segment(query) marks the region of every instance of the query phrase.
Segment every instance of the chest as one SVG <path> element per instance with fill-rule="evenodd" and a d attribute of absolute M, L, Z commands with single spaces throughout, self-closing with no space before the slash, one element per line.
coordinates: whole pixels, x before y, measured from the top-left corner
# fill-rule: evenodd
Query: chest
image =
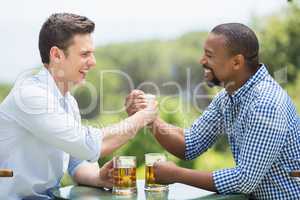
<path fill-rule="evenodd" d="M 250 114 L 249 109 L 249 107 L 248 107 L 241 103 L 242 104 L 229 104 L 225 106 L 222 112 L 223 112 L 223 125 L 224 125 L 223 129 L 226 134 L 227 134 L 229 142 L 231 146 L 235 146 L 236 148 L 240 147 L 243 141 L 247 131 L 249 128 L 248 119 Z"/>
<path fill-rule="evenodd" d="M 75 100 L 73 99 L 68 98 L 64 99 L 66 98 L 61 98 L 59 102 L 60 104 L 60 105 L 69 117 L 71 117 L 76 120 L 74 121 L 80 122 L 81 120 L 80 112 L 77 104 Z"/>

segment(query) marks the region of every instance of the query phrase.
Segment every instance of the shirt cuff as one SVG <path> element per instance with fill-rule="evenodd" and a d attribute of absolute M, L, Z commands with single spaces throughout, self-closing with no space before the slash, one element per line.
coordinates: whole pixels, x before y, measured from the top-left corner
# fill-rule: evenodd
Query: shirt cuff
<path fill-rule="evenodd" d="M 213 172 L 213 178 L 215 186 L 218 192 L 218 193 L 222 194 L 237 193 L 239 184 L 237 178 L 237 170 L 236 168 L 232 168 L 230 169 L 226 169 L 218 170 Z"/>
<path fill-rule="evenodd" d="M 75 173 L 79 166 L 81 166 L 88 163 L 87 161 L 83 160 L 77 159 L 71 156 L 70 159 L 68 167 L 68 171 L 69 175 L 73 177 Z"/>
<path fill-rule="evenodd" d="M 100 130 L 101 129 L 94 128 L 89 126 L 88 129 L 87 138 L 86 142 L 87 144 L 92 150 L 92 151 L 96 153 L 89 159 L 87 160 L 91 162 L 96 162 L 100 158 L 101 148 L 102 143 L 103 135 Z"/>

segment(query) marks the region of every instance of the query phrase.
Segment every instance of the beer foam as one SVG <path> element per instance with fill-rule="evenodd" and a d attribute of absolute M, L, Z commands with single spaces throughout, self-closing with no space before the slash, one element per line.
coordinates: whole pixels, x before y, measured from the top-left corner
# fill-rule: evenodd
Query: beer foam
<path fill-rule="evenodd" d="M 136 161 L 135 157 L 133 157 L 127 156 L 129 157 L 123 156 L 119 156 L 121 157 L 116 157 L 115 160 L 114 167 L 121 168 L 131 168 L 136 167 Z"/>
<path fill-rule="evenodd" d="M 145 163 L 147 166 L 151 166 L 156 162 L 165 161 L 167 160 L 165 155 L 164 154 L 156 153 L 148 153 L 150 154 L 146 154 L 145 157 Z"/>

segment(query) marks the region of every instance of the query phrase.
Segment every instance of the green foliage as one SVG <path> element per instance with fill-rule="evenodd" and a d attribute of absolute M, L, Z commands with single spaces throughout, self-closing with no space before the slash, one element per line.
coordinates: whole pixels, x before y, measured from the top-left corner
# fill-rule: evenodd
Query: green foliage
<path fill-rule="evenodd" d="M 86 86 L 77 87 L 73 93 L 77 100 L 81 111 L 88 107 L 91 101 L 95 100 L 98 104 L 88 113 L 83 114 L 84 122 L 99 127 L 107 126 L 128 117 L 124 109 L 124 100 L 130 89 L 135 88 L 145 81 L 151 81 L 160 87 L 160 116 L 167 122 L 180 127 L 187 128 L 202 113 L 194 107 L 199 106 L 203 110 L 209 101 L 198 101 L 196 106 L 188 93 L 193 90 L 202 79 L 202 68 L 198 62 L 202 53 L 202 47 L 208 32 L 192 32 L 184 35 L 175 40 L 163 41 L 156 40 L 115 44 L 100 47 L 96 49 L 97 67 L 88 74 L 87 82 L 97 89 L 91 93 Z M 268 66 L 272 74 L 279 72 L 287 72 L 287 78 L 280 82 L 285 88 L 297 106 L 298 111 L 300 111 L 300 61 L 300 5 L 292 2 L 288 7 L 271 16 L 262 18 L 253 18 L 252 24 L 259 38 L 260 44 L 260 60 Z M 137 155 L 138 177 L 143 179 L 144 173 L 144 154 L 148 152 L 165 152 L 169 159 L 184 167 L 208 170 L 212 170 L 235 166 L 228 145 L 226 136 L 222 136 L 213 147 L 198 158 L 192 161 L 182 161 L 166 152 L 154 138 L 146 127 L 139 132 L 137 136 L 110 156 L 103 158 L 99 161 L 101 165 L 116 155 Z M 0 85 L 0 100 L 1 102 L 12 87 L 8 85 Z M 215 95 L 221 88 L 212 89 L 205 87 L 201 89 L 202 94 Z M 179 83 L 182 93 L 177 96 L 178 88 L 163 84 L 171 81 Z M 145 92 L 156 93 L 152 86 L 141 87 Z M 69 178 L 65 177 L 63 184 L 70 184 Z M 114 110 L 119 110 L 115 113 L 108 113 Z M 128 79 L 132 80 L 132 88 Z M 186 80 L 190 78 L 190 83 Z"/>
<path fill-rule="evenodd" d="M 0 85 L 0 102 L 2 102 L 6 96 L 7 96 L 9 92 L 12 88 L 12 86 L 8 84 L 4 84 Z"/>
<path fill-rule="evenodd" d="M 291 83 L 295 81 L 297 77 L 297 72 L 300 68 L 300 43 L 299 39 L 300 35 L 300 8 L 296 3 L 290 7 L 286 8 L 286 10 L 282 10 L 281 14 L 274 15 L 269 17 L 261 22 L 264 25 L 262 30 L 258 30 L 261 43 L 261 60 L 268 66 L 272 73 L 279 71 L 285 68 L 287 69 L 287 80 Z"/>
<path fill-rule="evenodd" d="M 300 95 L 299 97 L 300 91 L 300 71 L 297 71 L 297 77 L 293 84 L 287 84 L 285 87 L 285 88 L 287 92 L 290 96 L 295 104 L 295 105 L 299 114 L 300 110 Z"/>

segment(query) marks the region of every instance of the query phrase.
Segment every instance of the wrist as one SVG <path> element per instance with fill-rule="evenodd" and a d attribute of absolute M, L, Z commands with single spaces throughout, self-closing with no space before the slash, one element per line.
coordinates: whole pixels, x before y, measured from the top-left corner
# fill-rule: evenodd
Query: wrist
<path fill-rule="evenodd" d="M 147 128 L 154 129 L 154 128 L 158 122 L 159 118 L 159 116 L 157 116 L 154 120 L 147 125 Z"/>
<path fill-rule="evenodd" d="M 153 121 L 151 124 L 154 126 L 160 124 L 161 121 L 159 116 L 157 116 Z"/>
<path fill-rule="evenodd" d="M 183 175 L 182 175 L 184 168 L 182 168 L 178 166 L 174 166 L 174 169 L 171 171 L 173 171 L 172 176 L 172 182 L 175 183 L 182 183 L 182 179 Z"/>
<path fill-rule="evenodd" d="M 99 169 L 97 176 L 94 178 L 96 179 L 95 182 L 96 185 L 94 186 L 99 187 L 103 187 L 103 185 L 104 185 L 100 175 L 100 170 L 102 169 Z"/>
<path fill-rule="evenodd" d="M 157 135 L 156 134 L 161 132 L 162 130 L 163 132 L 163 124 L 164 126 L 162 119 L 161 121 L 160 117 L 157 116 L 153 122 L 151 124 L 149 128 L 150 128 L 153 135 Z"/>
<path fill-rule="evenodd" d="M 140 128 L 144 127 L 152 123 L 154 119 L 152 114 L 149 114 L 149 111 L 145 110 L 141 110 L 135 113 L 137 114 L 134 114 L 138 117 L 138 121 L 140 125 L 139 129 Z"/>

